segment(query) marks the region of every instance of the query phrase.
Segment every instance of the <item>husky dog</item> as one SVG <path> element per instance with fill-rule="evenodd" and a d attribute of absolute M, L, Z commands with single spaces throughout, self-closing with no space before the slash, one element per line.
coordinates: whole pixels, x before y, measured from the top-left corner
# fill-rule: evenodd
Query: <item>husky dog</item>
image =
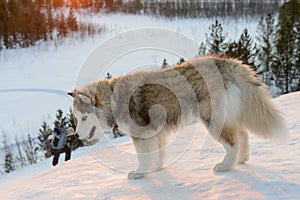
<path fill-rule="evenodd" d="M 254 71 L 248 66 L 237 60 L 215 56 L 198 57 L 187 62 L 166 69 L 149 71 L 141 71 L 114 78 L 110 80 L 106 79 L 93 82 L 80 89 L 75 89 L 69 93 L 73 98 L 73 111 L 78 121 L 76 131 L 79 138 L 91 140 L 97 131 L 110 129 L 117 123 L 120 130 L 131 137 L 137 153 L 138 169 L 129 173 L 127 178 L 134 179 L 142 178 L 150 172 L 161 169 L 168 135 L 172 132 L 176 132 L 179 128 L 189 123 L 203 121 L 213 138 L 223 145 L 226 152 L 222 162 L 215 165 L 212 170 L 219 172 L 229 170 L 235 162 L 244 163 L 249 159 L 249 144 L 247 130 L 267 139 L 286 139 L 288 134 L 286 123 L 283 116 L 273 103 L 265 85 L 260 81 Z"/>

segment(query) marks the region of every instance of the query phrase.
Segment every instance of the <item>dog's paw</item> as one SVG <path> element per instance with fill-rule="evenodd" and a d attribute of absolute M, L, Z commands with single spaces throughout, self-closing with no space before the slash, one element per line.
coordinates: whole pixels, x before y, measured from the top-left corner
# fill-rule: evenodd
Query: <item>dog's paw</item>
<path fill-rule="evenodd" d="M 133 172 L 128 173 L 128 179 L 140 179 L 145 177 L 145 174 L 143 173 L 139 173 L 135 171 L 131 171 Z"/>
<path fill-rule="evenodd" d="M 248 155 L 250 154 L 245 154 L 247 155 L 243 155 L 239 156 L 238 163 L 240 164 L 244 164 L 248 161 L 250 156 Z"/>
<path fill-rule="evenodd" d="M 213 168 L 213 171 L 218 172 L 222 172 L 230 170 L 230 167 L 227 167 L 222 164 L 224 163 L 220 163 L 216 164 Z"/>
<path fill-rule="evenodd" d="M 240 156 L 238 162 L 240 164 L 245 164 L 249 159 L 249 155 L 244 155 L 246 156 Z"/>

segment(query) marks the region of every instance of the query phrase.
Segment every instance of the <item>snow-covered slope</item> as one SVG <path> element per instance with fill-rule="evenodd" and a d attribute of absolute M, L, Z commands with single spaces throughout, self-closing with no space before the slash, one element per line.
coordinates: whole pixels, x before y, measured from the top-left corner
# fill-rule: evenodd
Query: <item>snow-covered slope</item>
<path fill-rule="evenodd" d="M 0 176 L 0 193 L 1 199 L 82 199 L 284 199 L 299 199 L 300 194 L 300 92 L 278 97 L 275 101 L 281 108 L 287 117 L 290 134 L 289 144 L 274 144 L 251 135 L 251 157 L 246 165 L 236 165 L 231 171 L 220 173 L 214 173 L 211 169 L 212 165 L 221 160 L 224 153 L 220 145 L 216 145 L 207 135 L 205 129 L 201 126 L 192 125 L 184 129 L 170 142 L 167 155 L 167 166 L 162 170 L 145 179 L 127 180 L 127 172 L 135 169 L 137 163 L 132 144 L 129 138 L 125 137 L 114 140 L 108 139 L 109 137 L 99 134 L 100 141 L 96 145 L 79 149 L 73 153 L 73 159 L 67 162 L 62 162 L 56 167 L 51 167 L 51 159 L 16 171 L 10 174 Z"/>

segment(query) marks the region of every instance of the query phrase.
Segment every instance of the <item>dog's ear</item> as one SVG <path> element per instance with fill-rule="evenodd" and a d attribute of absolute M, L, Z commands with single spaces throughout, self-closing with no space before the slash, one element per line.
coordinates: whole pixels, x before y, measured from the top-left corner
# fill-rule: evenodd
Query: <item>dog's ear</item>
<path fill-rule="evenodd" d="M 92 104 L 92 99 L 89 97 L 83 94 L 80 94 L 79 92 L 78 97 L 80 102 L 83 103 L 88 104 Z"/>
<path fill-rule="evenodd" d="M 74 89 L 73 90 L 67 93 L 69 95 L 74 98 L 76 95 L 77 91 L 78 90 Z"/>
<path fill-rule="evenodd" d="M 72 92 L 70 92 L 66 93 L 72 97 L 74 97 L 74 93 Z"/>

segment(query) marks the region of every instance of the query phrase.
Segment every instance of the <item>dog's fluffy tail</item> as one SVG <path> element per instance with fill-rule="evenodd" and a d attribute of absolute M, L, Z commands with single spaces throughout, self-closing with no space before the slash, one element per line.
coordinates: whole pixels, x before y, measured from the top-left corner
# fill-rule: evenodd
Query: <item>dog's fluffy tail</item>
<path fill-rule="evenodd" d="M 255 73 L 251 70 L 249 66 L 244 66 L 243 69 L 244 69 L 243 76 L 239 77 L 243 80 L 239 83 L 243 86 L 240 87 L 241 97 L 241 112 L 242 120 L 245 126 L 252 132 L 257 135 L 267 139 L 270 139 L 277 142 L 286 142 L 288 138 L 288 130 L 286 121 L 283 115 L 276 106 L 273 102 L 271 97 L 266 87 L 257 77 Z"/>

